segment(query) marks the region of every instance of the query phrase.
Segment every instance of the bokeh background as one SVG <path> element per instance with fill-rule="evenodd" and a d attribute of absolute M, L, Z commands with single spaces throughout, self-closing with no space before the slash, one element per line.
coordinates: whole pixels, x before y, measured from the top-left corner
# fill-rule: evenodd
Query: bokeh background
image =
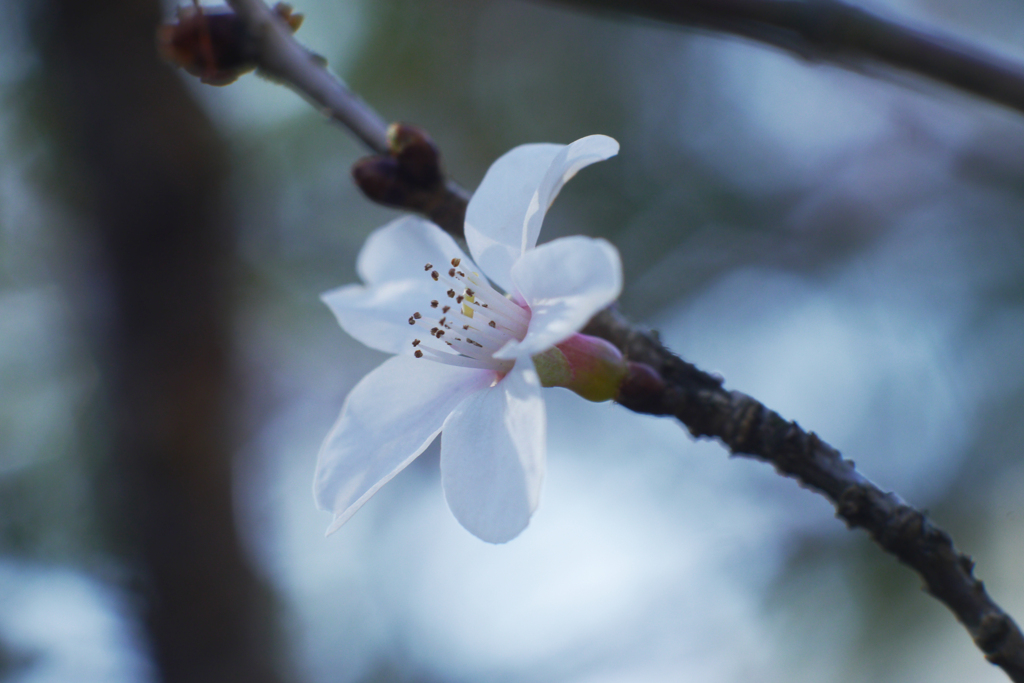
<path fill-rule="evenodd" d="M 347 171 L 365 151 L 291 92 L 252 75 L 226 88 L 209 88 L 155 60 L 152 27 L 173 6 L 134 0 L 2 0 L 0 30 L 0 539 L 0 680 L 18 682 L 290 681 L 316 683 L 879 681 L 1001 681 L 948 612 L 919 589 L 919 579 L 837 520 L 827 502 L 752 460 L 732 459 L 716 443 L 694 442 L 680 425 L 549 391 L 549 470 L 540 509 L 522 536 L 503 547 L 482 543 L 458 526 L 442 500 L 435 444 L 329 539 L 310 492 L 316 453 L 351 386 L 384 358 L 345 336 L 317 295 L 354 279 L 354 259 L 366 235 L 396 215 L 361 198 Z M 453 178 L 472 188 L 493 159 L 516 144 L 608 134 L 622 142 L 621 156 L 586 170 L 568 185 L 547 218 L 542 239 L 576 233 L 604 236 L 620 247 L 627 277 L 620 307 L 632 318 L 657 328 L 668 347 L 829 440 L 879 484 L 931 513 L 974 558 L 990 592 L 1012 615 L 1024 617 L 1024 356 L 1024 117 L 901 74 L 860 75 L 734 39 L 521 0 L 303 0 L 301 38 L 387 118 L 415 123 L 433 133 Z M 895 0 L 866 6 L 885 15 L 968 38 L 1024 64 L 1024 6 L 1006 1 Z"/>

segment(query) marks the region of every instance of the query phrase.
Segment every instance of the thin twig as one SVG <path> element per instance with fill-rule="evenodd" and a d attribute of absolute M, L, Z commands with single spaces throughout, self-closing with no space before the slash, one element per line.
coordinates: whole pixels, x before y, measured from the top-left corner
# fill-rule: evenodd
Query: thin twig
<path fill-rule="evenodd" d="M 1013 620 L 989 597 L 981 581 L 974 578 L 972 560 L 957 551 L 948 533 L 935 526 L 926 515 L 864 478 L 836 449 L 743 393 L 725 390 L 720 379 L 702 371 L 668 351 L 653 334 L 638 329 L 612 308 L 597 315 L 583 331 L 611 341 L 630 359 L 633 370 L 617 401 L 635 412 L 675 416 L 698 438 L 718 438 L 732 453 L 772 463 L 780 473 L 827 497 L 850 527 L 863 527 L 882 548 L 919 573 L 929 593 L 948 607 L 961 622 L 990 662 L 1001 667 L 1015 683 L 1024 683 L 1024 636 Z M 260 0 L 229 0 L 259 42 L 261 68 L 324 108 L 326 113 L 349 128 L 385 161 L 402 164 L 397 150 L 388 144 L 387 123 L 296 43 Z M 433 181 L 428 186 L 447 210 L 436 220 L 451 233 L 460 236 L 468 194 L 453 183 Z M 770 3 L 741 0 L 709 0 L 705 3 L 643 0 L 636 5 L 655 7 L 717 6 L 728 7 L 804 4 L 775 0 Z M 421 196 L 408 208 L 423 211 Z"/>
<path fill-rule="evenodd" d="M 863 9 L 835 0 L 544 0 L 550 2 L 651 18 L 687 27 L 737 35 L 783 49 L 803 59 L 833 63 L 859 72 L 882 65 L 921 75 L 1024 113 L 1024 66 L 1000 58 L 962 40 L 914 28 L 882 18 Z"/>
<path fill-rule="evenodd" d="M 258 57 L 258 65 L 264 75 L 284 83 L 311 102 L 323 113 L 347 128 L 371 150 L 382 154 L 387 153 L 387 123 L 340 79 L 327 70 L 322 59 L 299 44 L 291 35 L 291 30 L 260 0 L 226 0 L 247 26 L 250 38 L 255 42 L 254 50 Z"/>

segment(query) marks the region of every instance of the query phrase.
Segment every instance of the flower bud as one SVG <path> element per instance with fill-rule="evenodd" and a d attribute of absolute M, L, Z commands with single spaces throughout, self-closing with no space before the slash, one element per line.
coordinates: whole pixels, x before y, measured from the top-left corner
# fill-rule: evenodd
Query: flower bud
<path fill-rule="evenodd" d="M 532 357 L 543 387 L 559 386 L 569 389 L 588 400 L 598 402 L 614 399 L 617 395 L 620 387 L 627 374 L 628 366 L 620 351 L 607 340 L 577 333 L 547 351 Z"/>
<path fill-rule="evenodd" d="M 179 8 L 176 21 L 163 24 L 157 29 L 157 47 L 162 58 L 184 69 L 207 84 L 220 86 L 232 83 L 240 76 L 255 69 L 258 65 L 256 46 L 240 18 L 227 6 L 206 7 L 196 6 Z M 277 3 L 272 10 L 294 33 L 302 23 L 302 15 L 293 12 L 292 8 L 284 3 Z"/>
<path fill-rule="evenodd" d="M 389 153 L 397 160 L 402 174 L 413 186 L 424 189 L 431 189 L 443 181 L 439 152 L 433 141 L 422 129 L 406 124 L 395 122 L 388 127 L 387 134 Z"/>
<path fill-rule="evenodd" d="M 436 203 L 437 192 L 444 179 L 438 150 L 428 135 L 417 127 L 393 122 L 387 129 L 388 155 L 372 155 L 357 161 L 352 168 L 352 174 L 358 186 L 372 200 L 388 206 L 413 210 L 429 214 Z"/>

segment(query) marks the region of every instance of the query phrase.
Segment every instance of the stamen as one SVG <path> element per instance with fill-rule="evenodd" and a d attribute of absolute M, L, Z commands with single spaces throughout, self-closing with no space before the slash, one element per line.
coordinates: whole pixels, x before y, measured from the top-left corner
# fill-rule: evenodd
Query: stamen
<path fill-rule="evenodd" d="M 496 322 L 496 329 L 500 323 L 501 328 L 507 330 L 510 335 L 522 339 L 526 334 L 528 327 L 528 321 L 523 321 L 513 316 L 507 315 L 503 307 L 489 308 L 486 311 L 478 309 L 473 311 L 481 316 L 484 320 Z"/>
<path fill-rule="evenodd" d="M 485 341 L 488 345 L 496 350 L 515 337 L 505 330 L 493 329 L 489 327 L 480 327 L 468 324 L 463 326 L 463 330 L 470 333 L 479 340 Z"/>
<path fill-rule="evenodd" d="M 448 346 L 455 351 L 464 356 L 478 360 L 490 362 L 494 366 L 500 362 L 492 358 L 490 352 L 475 344 L 471 344 L 466 340 L 458 338 L 454 338 L 450 341 L 444 341 Z"/>
<path fill-rule="evenodd" d="M 507 317 L 516 320 L 524 325 L 529 323 L 530 317 L 529 313 L 521 307 L 501 295 L 496 297 L 487 297 L 486 301 L 482 302 L 482 306 L 498 311 Z M 487 305 L 488 304 L 493 304 L 493 306 Z"/>
<path fill-rule="evenodd" d="M 414 321 L 416 325 L 422 327 L 432 337 L 437 337 L 437 333 L 442 330 L 436 325 L 436 321 L 418 320 L 420 321 Z"/>
<path fill-rule="evenodd" d="M 473 303 L 476 298 L 481 297 L 480 305 L 484 308 L 493 308 L 500 309 L 507 317 L 516 320 L 524 325 L 528 324 L 530 317 L 528 313 L 521 307 L 500 294 L 487 283 L 478 279 L 472 275 L 466 276 L 458 270 L 456 279 L 466 286 L 464 292 L 464 298 Z"/>
<path fill-rule="evenodd" d="M 425 351 L 430 354 L 430 360 L 454 366 L 490 370 L 498 372 L 506 372 L 510 370 L 513 363 L 510 361 L 503 361 L 500 365 L 490 360 L 484 360 L 462 356 L 426 348 Z"/>
<path fill-rule="evenodd" d="M 442 313 L 439 319 L 432 317 L 438 314 L 428 312 L 427 317 L 417 311 L 409 320 L 410 324 L 422 326 L 432 336 L 425 340 L 417 339 L 412 342 L 416 358 L 426 357 L 446 364 L 507 372 L 513 367 L 515 361 L 494 359 L 493 354 L 511 340 L 522 340 L 528 329 L 531 313 L 504 296 L 478 273 L 459 270 L 461 258 L 454 258 L 450 260 L 451 268 L 440 270 L 428 263 L 424 269 L 434 281 L 446 288 L 445 294 L 455 305 L 443 304 L 437 299 L 429 300 L 430 308 Z"/>

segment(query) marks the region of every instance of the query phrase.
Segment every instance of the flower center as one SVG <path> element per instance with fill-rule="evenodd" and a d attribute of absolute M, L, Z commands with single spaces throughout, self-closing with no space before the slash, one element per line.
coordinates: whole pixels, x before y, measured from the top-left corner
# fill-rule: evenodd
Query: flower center
<path fill-rule="evenodd" d="M 459 269 L 461 259 L 453 258 L 447 271 L 428 263 L 423 267 L 439 296 L 429 302 L 429 308 L 414 312 L 408 320 L 409 324 L 424 328 L 429 334 L 412 342 L 414 356 L 452 365 L 492 370 L 504 374 L 511 370 L 514 364 L 513 360 L 496 359 L 492 356 L 510 340 L 520 341 L 525 337 L 530 319 L 530 312 L 511 301 L 492 287 L 485 278 L 475 273 L 467 273 Z"/>

